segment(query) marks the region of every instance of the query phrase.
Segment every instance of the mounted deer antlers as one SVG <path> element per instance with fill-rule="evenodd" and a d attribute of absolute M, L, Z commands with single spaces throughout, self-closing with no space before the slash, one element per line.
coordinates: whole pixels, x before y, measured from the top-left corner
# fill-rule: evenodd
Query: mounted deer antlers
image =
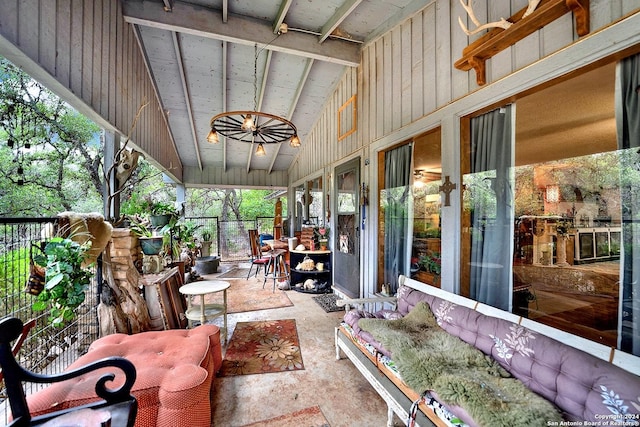
<path fill-rule="evenodd" d="M 502 18 L 498 21 L 489 23 L 482 25 L 476 17 L 473 11 L 470 0 L 466 4 L 464 0 L 460 0 L 461 5 L 465 9 L 471 20 L 476 26 L 477 28 L 471 31 L 465 25 L 459 16 L 458 21 L 463 31 L 470 36 L 489 28 L 499 28 L 508 29 L 513 23 Z M 533 13 L 541 0 L 528 0 L 528 6 L 521 19 L 523 19 Z"/>

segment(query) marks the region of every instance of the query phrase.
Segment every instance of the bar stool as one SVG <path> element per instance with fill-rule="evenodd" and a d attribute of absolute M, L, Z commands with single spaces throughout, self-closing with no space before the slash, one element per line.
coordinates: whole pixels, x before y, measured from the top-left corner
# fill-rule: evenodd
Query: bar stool
<path fill-rule="evenodd" d="M 289 286 L 290 282 L 290 275 L 284 257 L 285 251 L 281 249 L 270 250 L 270 255 L 268 264 L 266 265 L 263 286 L 263 290 L 268 278 L 273 280 L 273 292 L 275 292 L 276 284 L 277 281 L 286 281 Z"/>

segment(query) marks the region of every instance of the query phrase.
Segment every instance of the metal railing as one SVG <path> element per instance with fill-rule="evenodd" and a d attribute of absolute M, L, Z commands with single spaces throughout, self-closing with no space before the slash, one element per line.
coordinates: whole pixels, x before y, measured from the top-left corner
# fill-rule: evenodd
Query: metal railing
<path fill-rule="evenodd" d="M 204 230 L 208 230 L 211 234 L 213 243 L 210 253 L 219 255 L 222 261 L 241 261 L 250 259 L 251 251 L 248 238 L 248 230 L 253 229 L 257 229 L 259 234 L 273 234 L 273 227 L 274 217 L 258 217 L 252 220 L 229 220 L 225 221 L 221 220 L 217 217 L 186 217 L 185 220 L 192 222 L 200 226 L 196 234 L 200 238 Z"/>
<path fill-rule="evenodd" d="M 17 356 L 18 362 L 25 368 L 41 374 L 51 374 L 60 372 L 86 352 L 89 346 L 100 335 L 97 314 L 99 284 L 95 274 L 90 287 L 87 291 L 85 301 L 77 310 L 77 317 L 63 328 L 54 328 L 47 320 L 48 312 L 35 312 L 32 307 L 36 297 L 25 291 L 30 269 L 30 249 L 32 244 L 42 242 L 46 229 L 57 222 L 57 218 L 0 218 L 0 317 L 17 317 L 25 323 L 32 319 L 36 319 L 36 326 L 30 331 Z M 262 217 L 251 220 L 223 221 L 216 217 L 189 217 L 185 218 L 201 226 L 196 233 L 200 238 L 203 230 L 208 229 L 211 233 L 214 244 L 210 253 L 219 255 L 222 261 L 241 261 L 250 259 L 250 247 L 248 237 L 248 229 L 257 229 L 259 233 L 273 234 L 273 217 Z M 10 412 L 3 383 L 0 383 L 0 419 L 7 423 Z M 25 384 L 25 393 L 30 394 L 42 386 L 35 384 Z"/>

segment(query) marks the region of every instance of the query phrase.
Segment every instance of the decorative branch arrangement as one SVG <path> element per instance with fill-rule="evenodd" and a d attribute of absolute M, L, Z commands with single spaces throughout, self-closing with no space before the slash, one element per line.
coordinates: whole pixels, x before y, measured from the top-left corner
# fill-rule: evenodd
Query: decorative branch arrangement
<path fill-rule="evenodd" d="M 582 37 L 590 32 L 589 7 L 589 0 L 529 0 L 528 6 L 506 20 L 502 18 L 498 21 L 481 25 L 470 5 L 471 0 L 466 3 L 460 0 L 462 5 L 477 28 L 469 30 L 459 17 L 460 25 L 465 33 L 470 36 L 486 29 L 492 29 L 465 48 L 462 57 L 454 63 L 455 67 L 464 71 L 475 70 L 477 85 L 486 85 L 486 71 L 485 62 L 498 53 L 569 12 L 573 12 L 577 34 Z"/>

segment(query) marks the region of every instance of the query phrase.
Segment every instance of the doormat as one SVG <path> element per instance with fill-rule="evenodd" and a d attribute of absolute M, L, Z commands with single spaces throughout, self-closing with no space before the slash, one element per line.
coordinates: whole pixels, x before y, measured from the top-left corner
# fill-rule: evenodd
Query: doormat
<path fill-rule="evenodd" d="M 291 371 L 304 369 L 299 343 L 295 319 L 242 322 L 238 322 L 228 345 L 219 376 L 230 376 Z"/>
<path fill-rule="evenodd" d="M 339 297 L 335 294 L 323 294 L 321 295 L 312 297 L 312 299 L 322 307 L 326 313 L 332 312 L 343 311 L 345 307 L 340 307 L 336 305 L 336 301 Z"/>
<path fill-rule="evenodd" d="M 318 406 L 314 406 L 280 416 L 242 426 L 243 427 L 298 427 L 302 426 L 313 427 L 331 427 L 324 416 L 321 410 Z"/>

